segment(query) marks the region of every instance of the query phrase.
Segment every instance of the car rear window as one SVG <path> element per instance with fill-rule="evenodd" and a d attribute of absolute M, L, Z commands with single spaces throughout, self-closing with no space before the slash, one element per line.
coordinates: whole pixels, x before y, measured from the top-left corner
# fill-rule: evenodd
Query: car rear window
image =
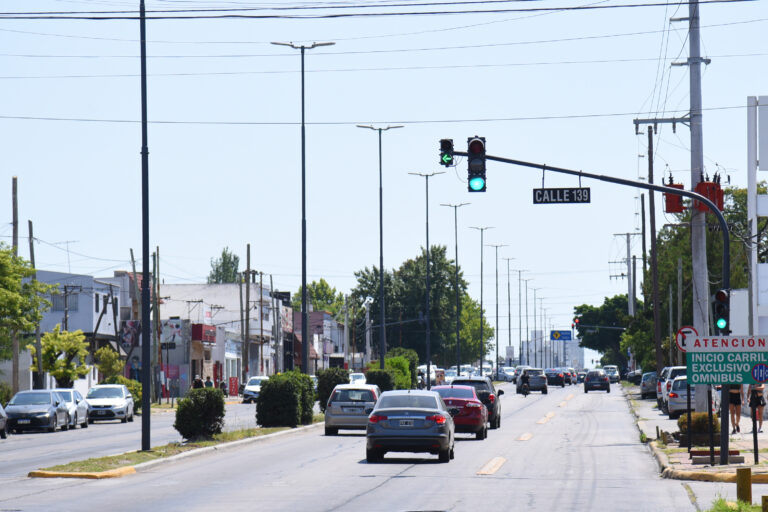
<path fill-rule="evenodd" d="M 678 391 L 684 389 L 686 389 L 687 379 L 675 379 L 677 380 L 673 381 L 672 390 Z"/>
<path fill-rule="evenodd" d="M 341 389 L 343 390 L 336 390 L 331 401 L 338 402 L 375 402 L 375 398 L 373 392 L 368 390 Z"/>
<path fill-rule="evenodd" d="M 377 408 L 423 408 L 436 409 L 438 406 L 436 398 L 432 396 L 414 395 L 397 395 L 393 396 L 382 396 L 380 400 Z"/>
<path fill-rule="evenodd" d="M 457 379 L 453 381 L 454 386 L 455 385 L 470 386 L 474 387 L 477 391 L 481 391 L 490 392 L 489 386 L 485 380 L 459 380 Z"/>
<path fill-rule="evenodd" d="M 442 388 L 438 389 L 432 389 L 441 395 L 441 397 L 446 398 L 454 398 L 469 399 L 474 398 L 474 394 L 471 389 L 461 388 Z"/>
<path fill-rule="evenodd" d="M 605 376 L 605 373 L 601 371 L 591 371 L 587 374 L 587 378 L 592 378 Z"/>
<path fill-rule="evenodd" d="M 673 379 L 678 376 L 685 376 L 686 374 L 686 368 L 678 368 L 676 369 L 672 369 L 670 372 L 669 379 Z"/>
<path fill-rule="evenodd" d="M 544 371 L 540 369 L 529 369 L 531 370 L 526 370 L 526 373 L 530 376 L 539 376 L 544 374 Z"/>

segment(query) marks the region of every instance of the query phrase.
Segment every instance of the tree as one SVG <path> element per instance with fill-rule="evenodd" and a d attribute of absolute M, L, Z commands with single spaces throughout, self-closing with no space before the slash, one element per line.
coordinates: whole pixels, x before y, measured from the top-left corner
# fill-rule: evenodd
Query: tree
<path fill-rule="evenodd" d="M 342 310 L 344 302 L 344 296 L 328 283 L 325 279 L 322 278 L 318 281 L 314 281 L 307 286 L 307 302 L 311 304 L 314 311 L 326 311 L 335 316 Z M 292 301 L 295 306 L 297 305 L 300 310 L 302 289 L 300 286 L 299 289 L 293 296 Z"/>
<path fill-rule="evenodd" d="M 57 325 L 52 332 L 45 333 L 41 338 L 43 370 L 51 374 L 56 379 L 58 387 L 71 388 L 76 379 L 86 376 L 90 368 L 84 363 L 88 352 L 88 344 L 82 331 L 78 330 L 73 332 L 61 331 L 61 326 Z M 37 358 L 34 352 L 34 345 L 28 345 L 27 349 L 33 353 L 33 360 L 30 369 L 35 372 Z"/>
<path fill-rule="evenodd" d="M 123 374 L 123 370 L 126 362 L 120 357 L 119 353 L 108 346 L 104 346 L 97 350 L 94 355 L 97 367 L 102 376 L 105 381 Z"/>
<path fill-rule="evenodd" d="M 603 305 L 597 307 L 585 304 L 575 307 L 574 312 L 580 319 L 578 330 L 582 340 L 579 345 L 595 350 L 604 354 L 602 360 L 602 364 L 615 364 L 621 368 L 625 368 L 627 363 L 626 352 L 621 351 L 620 343 L 623 330 L 629 326 L 632 320 L 627 313 L 627 295 L 618 295 L 611 298 L 605 298 Z"/>
<path fill-rule="evenodd" d="M 239 257 L 231 252 L 226 246 L 222 251 L 221 257 L 216 259 L 211 258 L 211 271 L 207 280 L 208 284 L 235 283 L 239 282 L 238 270 L 239 262 Z"/>
<path fill-rule="evenodd" d="M 13 250 L 6 245 L 0 242 L 0 359 L 9 359 L 11 355 L 11 332 L 33 332 L 41 320 L 43 312 L 49 308 L 51 304 L 45 297 L 56 289 L 56 285 L 49 285 L 30 279 L 35 271 L 27 261 L 20 257 L 13 255 Z"/>

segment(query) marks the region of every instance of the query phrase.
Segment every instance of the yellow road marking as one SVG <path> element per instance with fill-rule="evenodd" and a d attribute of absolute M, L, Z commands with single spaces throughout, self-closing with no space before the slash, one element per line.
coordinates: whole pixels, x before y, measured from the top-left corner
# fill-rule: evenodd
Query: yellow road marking
<path fill-rule="evenodd" d="M 537 421 L 538 424 L 544 424 L 550 420 L 551 418 L 555 416 L 555 413 L 553 412 L 548 412 L 545 417 Z"/>
<path fill-rule="evenodd" d="M 491 475 L 498 471 L 501 467 L 506 461 L 506 459 L 502 457 L 495 457 L 483 466 L 477 473 L 479 475 Z"/>
<path fill-rule="evenodd" d="M 559 407 L 565 407 L 567 405 L 567 401 L 564 401 L 559 404 Z"/>
<path fill-rule="evenodd" d="M 521 441 L 525 441 L 530 440 L 533 436 L 533 434 L 529 433 L 524 433 L 516 440 Z"/>
<path fill-rule="evenodd" d="M 567 401 L 571 400 L 574 396 L 574 394 L 569 394 L 566 399 L 566 401 Z"/>

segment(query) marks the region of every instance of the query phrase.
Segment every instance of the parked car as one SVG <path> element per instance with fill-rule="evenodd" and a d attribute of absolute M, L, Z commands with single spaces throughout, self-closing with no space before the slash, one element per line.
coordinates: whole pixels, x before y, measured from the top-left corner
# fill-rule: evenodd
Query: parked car
<path fill-rule="evenodd" d="M 88 404 L 88 419 L 89 423 L 99 420 L 109 420 L 120 419 L 123 423 L 134 420 L 134 401 L 132 396 L 125 385 L 117 384 L 102 384 L 91 387 L 86 396 L 86 400 Z"/>
<path fill-rule="evenodd" d="M 608 377 L 609 377 L 610 383 L 618 383 L 620 380 L 620 375 L 618 367 L 615 365 L 604 365 L 603 370 Z"/>
<path fill-rule="evenodd" d="M 688 410 L 687 385 L 687 376 L 676 376 L 671 382 L 671 386 L 668 395 L 668 415 L 670 419 L 675 419 Z M 695 386 L 691 386 L 691 409 L 695 410 Z"/>
<path fill-rule="evenodd" d="M 373 407 L 381 393 L 378 385 L 358 384 L 340 384 L 335 386 L 328 400 L 325 412 L 325 435 L 329 436 L 338 434 L 339 429 L 365 429 L 367 425 L 368 413 L 364 411 Z"/>
<path fill-rule="evenodd" d="M 8 417 L 1 403 L 0 404 L 0 439 L 6 439 L 10 431 Z"/>
<path fill-rule="evenodd" d="M 79 424 L 83 428 L 88 428 L 88 405 L 79 391 L 72 389 L 60 388 L 54 390 L 63 398 L 67 406 L 70 423 L 69 422 L 69 428 L 75 429 Z"/>
<path fill-rule="evenodd" d="M 455 432 L 462 433 L 475 433 L 476 439 L 481 440 L 487 437 L 488 410 L 478 397 L 474 386 L 451 385 L 449 386 L 436 386 L 431 389 L 439 394 L 448 408 L 457 408 L 460 410 L 453 416 L 454 420 Z"/>
<path fill-rule="evenodd" d="M 643 372 L 641 368 L 636 369 L 627 373 L 627 380 L 631 383 L 637 385 L 641 383 Z"/>
<path fill-rule="evenodd" d="M 588 371 L 584 381 L 584 392 L 588 393 L 589 390 L 602 389 L 609 393 L 610 393 L 610 379 L 606 372 L 601 369 Z"/>
<path fill-rule="evenodd" d="M 539 391 L 543 394 L 548 394 L 547 378 L 543 369 L 537 368 L 528 368 L 523 370 L 523 374 L 527 374 L 529 378 L 529 391 Z M 522 393 L 521 382 L 520 378 L 517 379 L 516 390 L 518 394 Z"/>
<path fill-rule="evenodd" d="M 260 392 L 261 387 L 264 382 L 270 378 L 267 376 L 254 376 L 249 378 L 243 390 L 242 397 L 243 395 L 243 403 L 253 403 L 258 399 Z"/>
<path fill-rule="evenodd" d="M 499 398 L 505 391 L 496 389 L 489 377 L 459 377 L 453 380 L 453 385 L 471 386 L 475 388 L 477 395 L 486 406 L 488 410 L 488 417 L 491 429 L 495 429 L 500 427 L 501 417 L 501 404 Z"/>
<path fill-rule="evenodd" d="M 672 383 L 675 378 L 682 375 L 686 375 L 687 370 L 686 366 L 674 366 L 669 368 L 665 380 L 661 388 L 662 394 L 661 401 L 662 401 L 660 410 L 664 413 L 668 413 L 668 395 L 671 389 Z"/>
<path fill-rule="evenodd" d="M 547 381 L 547 385 L 554 385 L 564 387 L 566 382 L 565 373 L 563 369 L 557 368 L 550 368 L 545 370 L 545 374 Z"/>
<path fill-rule="evenodd" d="M 364 373 L 360 373 L 354 372 L 356 373 L 350 373 L 349 378 L 350 385 L 351 384 L 366 384 L 367 382 L 366 377 Z"/>
<path fill-rule="evenodd" d="M 368 417 L 366 433 L 366 460 L 370 463 L 380 461 L 387 452 L 426 452 L 438 455 L 440 462 L 447 463 L 454 457 L 455 429 L 452 413 L 457 414 L 458 408 L 448 410 L 437 392 L 424 390 L 395 390 L 383 392 Z"/>
<path fill-rule="evenodd" d="M 655 396 L 656 387 L 657 381 L 657 374 L 654 370 L 653 372 L 647 372 L 642 375 L 640 383 L 641 398 L 650 398 Z"/>
<path fill-rule="evenodd" d="M 67 430 L 69 425 L 68 410 L 63 398 L 56 392 L 51 390 L 33 390 L 31 391 L 20 391 L 7 403 L 6 410 L 9 425 L 7 429 L 19 433 L 24 430 L 45 429 L 49 432 L 53 432 L 59 427 L 63 430 Z"/>
<path fill-rule="evenodd" d="M 514 367 L 502 367 L 501 370 L 501 374 L 503 378 L 500 380 L 503 380 L 507 382 L 513 382 L 515 369 Z"/>

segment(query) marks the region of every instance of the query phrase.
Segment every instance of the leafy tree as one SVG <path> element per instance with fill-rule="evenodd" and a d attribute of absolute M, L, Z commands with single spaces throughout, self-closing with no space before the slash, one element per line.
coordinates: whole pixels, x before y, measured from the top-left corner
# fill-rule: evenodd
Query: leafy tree
<path fill-rule="evenodd" d="M 97 367 L 99 371 L 103 376 L 104 380 L 108 380 L 119 375 L 122 375 L 125 364 L 125 362 L 115 350 L 108 346 L 104 346 L 96 351 L 94 355 Z"/>
<path fill-rule="evenodd" d="M 391 358 L 398 357 L 403 357 L 408 359 L 411 384 L 410 387 L 414 390 L 417 386 L 417 377 L 418 355 L 414 350 L 401 347 L 395 347 L 388 350 L 386 355 Z M 385 364 L 386 366 L 386 359 Z"/>
<path fill-rule="evenodd" d="M 611 298 L 606 298 L 601 306 L 597 307 L 585 304 L 575 307 L 574 312 L 580 319 L 578 330 L 582 340 L 580 345 L 603 353 L 602 364 L 615 364 L 622 368 L 626 367 L 627 360 L 626 352 L 622 352 L 620 344 L 623 330 L 630 325 L 632 318 L 627 315 L 627 295 L 618 295 Z"/>
<path fill-rule="evenodd" d="M 307 286 L 307 301 L 311 304 L 314 311 L 326 311 L 334 315 L 338 314 L 342 310 L 344 303 L 344 297 L 341 292 L 337 292 L 336 288 L 330 286 L 325 279 L 322 278 L 318 281 L 314 281 Z M 298 305 L 299 310 L 301 303 L 302 288 L 300 286 L 299 289 L 293 296 L 292 300 L 294 305 Z"/>
<path fill-rule="evenodd" d="M 58 386 L 65 388 L 71 388 L 75 380 L 84 376 L 88 373 L 89 369 L 84 360 L 88 354 L 88 344 L 82 331 L 78 330 L 73 332 L 61 331 L 61 326 L 57 325 L 52 332 L 45 333 L 41 338 L 43 370 L 49 373 L 56 379 Z M 29 344 L 27 348 L 33 355 L 33 360 L 30 369 L 35 372 L 37 357 L 34 351 L 34 345 Z"/>
<path fill-rule="evenodd" d="M 215 259 L 211 258 L 211 271 L 207 280 L 208 284 L 235 283 L 239 282 L 238 270 L 239 262 L 239 257 L 231 252 L 226 246 L 222 251 L 221 257 Z"/>
<path fill-rule="evenodd" d="M 56 289 L 56 285 L 49 285 L 29 279 L 34 275 L 34 270 L 29 263 L 22 258 L 13 255 L 13 250 L 5 244 L 0 242 L 0 360 L 11 358 L 11 332 L 33 332 L 41 320 L 43 312 L 52 305 L 44 297 Z"/>

